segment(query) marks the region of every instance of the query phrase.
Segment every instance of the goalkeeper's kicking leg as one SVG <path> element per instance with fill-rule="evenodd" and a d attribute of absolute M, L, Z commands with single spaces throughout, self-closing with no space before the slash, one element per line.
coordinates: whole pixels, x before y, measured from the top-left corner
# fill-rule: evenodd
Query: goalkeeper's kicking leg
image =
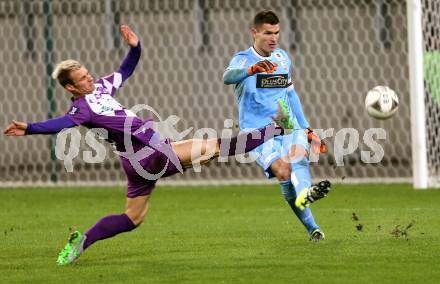
<path fill-rule="evenodd" d="M 310 208 L 308 207 L 301 209 L 294 204 L 297 198 L 297 192 L 295 189 L 301 186 L 306 186 L 306 188 L 311 188 L 311 181 L 308 166 L 304 165 L 294 165 L 294 168 L 291 174 L 291 165 L 279 158 L 277 161 L 273 162 L 270 168 L 272 173 L 276 176 L 279 182 L 281 191 L 284 198 L 291 208 L 294 213 L 304 226 L 309 234 L 311 241 L 318 241 L 324 239 L 324 234 L 321 230 L 319 225 L 316 222 Z M 299 182 L 301 179 L 302 185 Z M 293 185 L 296 184 L 296 187 Z"/>
<path fill-rule="evenodd" d="M 295 157 L 291 163 L 291 181 L 295 188 L 296 194 L 295 204 L 300 210 L 304 210 L 310 206 L 314 202 L 325 197 L 330 190 L 331 185 L 329 181 L 325 180 L 318 183 L 314 185 L 311 184 L 311 179 L 310 175 L 309 162 L 307 152 L 302 145 L 294 145 L 293 150 L 296 152 Z"/>
<path fill-rule="evenodd" d="M 272 173 L 275 175 L 279 182 L 281 191 L 285 200 L 291 208 L 294 213 L 304 226 L 309 234 L 310 235 L 316 230 L 320 229 L 319 225 L 316 222 L 309 207 L 303 210 L 302 210 L 295 205 L 295 201 L 297 196 L 296 192 L 291 180 L 291 173 L 290 164 L 282 159 L 279 159 L 272 163 L 270 168 Z"/>
<path fill-rule="evenodd" d="M 308 153 L 309 148 L 308 139 L 303 131 L 293 133 L 296 144 L 292 146 L 289 152 L 291 175 L 290 179 L 294 189 L 293 191 L 295 198 L 288 201 L 292 208 L 300 219 L 309 219 L 314 223 L 312 214 L 309 208 L 310 204 L 326 196 L 330 189 L 331 184 L 326 180 L 320 182 L 314 185 L 312 185 L 309 166 Z M 313 226 L 308 226 L 304 224 L 308 229 L 311 241 L 319 241 L 325 238 L 324 234 L 316 224 Z"/>
<path fill-rule="evenodd" d="M 288 136 L 278 137 L 256 149 L 258 156 L 257 162 L 264 170 L 268 178 L 276 177 L 280 184 L 281 191 L 286 201 L 292 209 L 295 214 L 305 227 L 309 234 L 311 240 L 316 241 L 323 239 L 324 235 L 315 221 L 311 211 L 308 207 L 311 202 L 301 207 L 294 204 L 298 199 L 298 195 L 303 191 L 308 192 L 316 187 L 311 185 L 311 178 L 309 168 L 309 163 L 307 157 L 309 146 L 307 137 L 303 130 L 296 130 Z M 329 183 L 325 190 L 329 190 Z"/>

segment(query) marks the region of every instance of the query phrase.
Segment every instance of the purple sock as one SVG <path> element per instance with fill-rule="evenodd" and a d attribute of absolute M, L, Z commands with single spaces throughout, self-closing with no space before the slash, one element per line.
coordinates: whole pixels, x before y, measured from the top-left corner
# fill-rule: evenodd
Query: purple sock
<path fill-rule="evenodd" d="M 101 240 L 112 237 L 123 232 L 127 232 L 132 230 L 136 227 L 130 219 L 125 213 L 120 215 L 110 215 L 105 217 L 100 220 L 84 234 L 88 237 L 84 243 L 84 249 L 85 249 L 95 242 Z"/>
<path fill-rule="evenodd" d="M 231 156 L 239 154 L 243 154 L 251 151 L 262 144 L 276 136 L 283 135 L 283 129 L 273 124 L 270 124 L 262 128 L 257 129 L 247 132 L 240 132 L 237 136 L 230 138 L 219 138 L 218 142 L 220 146 L 220 156 Z"/>

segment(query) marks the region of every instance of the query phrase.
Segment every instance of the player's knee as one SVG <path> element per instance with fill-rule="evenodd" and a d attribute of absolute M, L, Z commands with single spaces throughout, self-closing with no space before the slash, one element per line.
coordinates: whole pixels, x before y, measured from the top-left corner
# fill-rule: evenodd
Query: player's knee
<path fill-rule="evenodd" d="M 304 158 L 308 159 L 308 153 L 304 146 L 300 145 L 293 145 L 290 149 L 288 155 L 289 160 L 291 163 L 295 163 L 303 161 Z"/>
<path fill-rule="evenodd" d="M 201 152 L 203 156 L 215 156 L 218 154 L 218 150 L 219 146 L 218 147 L 217 139 L 207 139 L 209 140 L 204 140 L 203 139 Z"/>
<path fill-rule="evenodd" d="M 289 164 L 283 164 L 283 165 L 277 168 L 276 172 L 274 172 L 275 175 L 279 181 L 291 180 L 290 179 L 290 173 L 291 173 L 290 169 Z"/>
<path fill-rule="evenodd" d="M 126 213 L 135 226 L 137 227 L 143 223 L 146 214 L 142 214 L 140 213 L 136 214 L 127 212 L 128 213 Z"/>
<path fill-rule="evenodd" d="M 136 227 L 137 227 L 142 224 L 146 216 L 146 212 L 147 213 L 146 209 L 140 210 L 133 210 L 130 208 L 128 208 L 125 213 L 127 213 L 126 214 Z"/>

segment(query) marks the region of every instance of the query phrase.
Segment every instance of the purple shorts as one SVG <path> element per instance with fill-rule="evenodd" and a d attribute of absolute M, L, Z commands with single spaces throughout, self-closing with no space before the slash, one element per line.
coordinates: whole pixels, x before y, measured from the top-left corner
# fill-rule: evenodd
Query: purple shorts
<path fill-rule="evenodd" d="M 170 141 L 167 139 L 160 142 L 160 144 L 154 146 L 154 148 L 148 148 L 144 154 L 145 158 L 141 159 L 139 162 L 135 161 L 131 161 L 125 157 L 121 157 L 122 166 L 127 176 L 128 182 L 128 188 L 126 196 L 129 198 L 148 195 L 154 190 L 157 179 L 170 176 L 179 172 L 183 172 L 183 168 L 177 155 L 173 149 Z M 134 145 L 135 152 L 147 145 Z"/>

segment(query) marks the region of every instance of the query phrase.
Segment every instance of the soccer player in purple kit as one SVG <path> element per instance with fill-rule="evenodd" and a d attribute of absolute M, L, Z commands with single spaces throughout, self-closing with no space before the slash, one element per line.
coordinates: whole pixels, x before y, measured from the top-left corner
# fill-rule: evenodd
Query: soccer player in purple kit
<path fill-rule="evenodd" d="M 87 69 L 80 63 L 74 60 L 66 60 L 59 63 L 56 67 L 52 75 L 65 89 L 73 95 L 71 109 L 63 116 L 36 123 L 29 123 L 14 121 L 5 129 L 4 134 L 8 136 L 22 136 L 36 134 L 52 134 L 60 132 L 64 129 L 82 125 L 88 128 L 100 128 L 107 131 L 108 140 L 116 145 L 116 149 L 120 152 L 121 164 L 127 176 L 128 186 L 125 213 L 117 215 L 109 215 L 101 219 L 83 234 L 78 231 L 72 233 L 66 245 L 59 255 L 57 261 L 58 265 L 66 265 L 76 260 L 84 250 L 97 241 L 112 237 L 118 234 L 133 230 L 143 222 L 148 210 L 150 196 L 158 179 L 172 175 L 192 167 L 194 163 L 203 164 L 219 156 L 228 156 L 249 152 L 275 136 L 287 134 L 292 130 L 292 122 L 287 114 L 281 107 L 273 115 L 273 122 L 264 127 L 247 132 L 242 132 L 231 138 L 193 139 L 176 142 L 172 142 L 168 139 L 161 139 L 159 133 L 154 131 L 152 118 L 143 121 L 132 112 L 117 102 L 114 97 L 116 92 L 134 71 L 141 55 L 141 45 L 137 35 L 126 25 L 122 25 L 120 31 L 123 39 L 130 47 L 130 51 L 117 71 L 109 75 L 94 81 Z M 201 150 L 195 154 L 193 148 Z M 143 172 L 139 172 L 138 164 Z"/>

